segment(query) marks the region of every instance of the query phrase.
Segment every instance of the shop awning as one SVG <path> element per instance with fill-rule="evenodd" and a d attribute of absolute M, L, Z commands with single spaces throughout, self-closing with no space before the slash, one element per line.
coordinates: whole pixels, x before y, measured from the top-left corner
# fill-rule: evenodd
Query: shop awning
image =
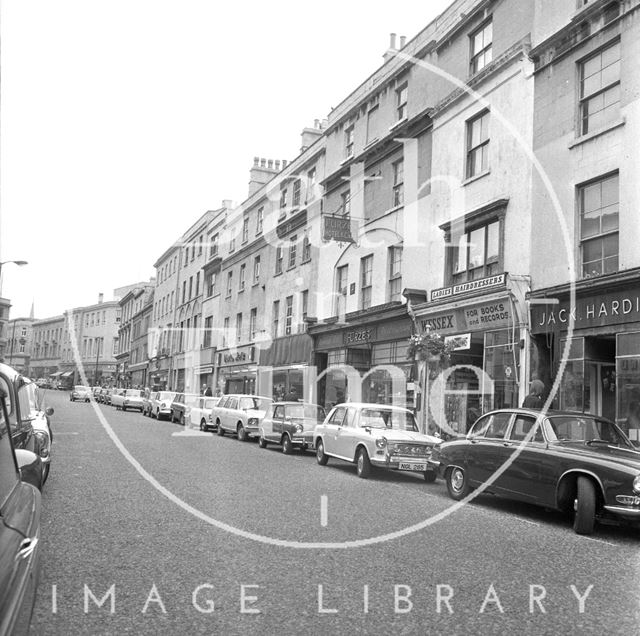
<path fill-rule="evenodd" d="M 299 363 L 311 363 L 312 345 L 312 337 L 305 333 L 280 338 L 273 340 L 271 346 L 267 349 L 260 350 L 260 358 L 259 362 L 260 366 L 269 366 L 276 367 Z"/>
<path fill-rule="evenodd" d="M 70 371 L 62 373 L 61 377 L 67 378 L 72 376 L 73 375 L 73 371 Z"/>

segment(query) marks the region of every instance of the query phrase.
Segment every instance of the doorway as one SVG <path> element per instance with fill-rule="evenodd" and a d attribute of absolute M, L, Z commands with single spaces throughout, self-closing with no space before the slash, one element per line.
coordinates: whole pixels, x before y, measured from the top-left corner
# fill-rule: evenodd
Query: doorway
<path fill-rule="evenodd" d="M 615 421 L 616 409 L 616 373 L 615 364 L 600 362 L 596 362 L 588 361 L 586 366 L 590 400 L 589 409 L 592 413 L 606 418 Z"/>

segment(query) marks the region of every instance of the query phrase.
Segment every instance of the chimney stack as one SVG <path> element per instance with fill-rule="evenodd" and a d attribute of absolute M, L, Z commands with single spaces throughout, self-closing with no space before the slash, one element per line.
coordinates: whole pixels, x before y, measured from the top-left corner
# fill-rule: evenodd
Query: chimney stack
<path fill-rule="evenodd" d="M 99 293 L 98 302 L 98 304 L 102 304 L 104 299 L 104 295 L 103 293 Z"/>
<path fill-rule="evenodd" d="M 307 127 L 302 130 L 301 137 L 301 147 L 300 152 L 303 152 L 310 146 L 319 138 L 322 136 L 322 130 L 320 126 L 320 120 L 315 118 L 313 127 Z"/>
<path fill-rule="evenodd" d="M 384 53 L 383 58 L 385 63 L 394 57 L 397 51 L 396 44 L 396 34 L 391 32 L 390 37 L 390 42 L 389 49 Z"/>
<path fill-rule="evenodd" d="M 251 196 L 272 179 L 279 171 L 278 162 L 276 162 L 276 166 L 274 169 L 274 160 L 270 159 L 255 157 L 253 166 L 250 170 L 249 192 L 249 196 Z"/>
<path fill-rule="evenodd" d="M 402 35 L 404 36 L 400 36 L 400 49 L 402 49 L 405 47 L 406 41 L 406 36 Z"/>

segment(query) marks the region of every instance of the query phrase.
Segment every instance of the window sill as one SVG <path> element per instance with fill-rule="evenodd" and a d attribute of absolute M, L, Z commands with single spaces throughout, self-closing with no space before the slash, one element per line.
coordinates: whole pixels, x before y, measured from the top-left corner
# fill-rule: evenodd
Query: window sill
<path fill-rule="evenodd" d="M 242 288 L 238 290 L 238 294 L 243 293 L 245 290 L 245 288 Z"/>
<path fill-rule="evenodd" d="M 465 186 L 478 180 L 491 174 L 491 170 L 490 169 L 483 172 L 468 178 L 464 180 L 460 185 Z"/>
<path fill-rule="evenodd" d="M 344 165 L 350 161 L 354 158 L 354 154 L 350 154 L 341 161 L 339 165 L 341 166 Z"/>
<path fill-rule="evenodd" d="M 568 143 L 568 148 L 570 149 L 592 140 L 610 131 L 626 125 L 626 119 L 623 117 L 603 127 L 592 132 L 577 138 Z"/>
<path fill-rule="evenodd" d="M 287 268 L 287 271 L 291 271 L 295 269 L 296 269 L 296 265 L 292 265 Z"/>
<path fill-rule="evenodd" d="M 399 127 L 403 124 L 408 121 L 408 116 L 407 118 L 406 116 L 401 119 L 393 123 L 387 130 L 392 131 Z"/>
<path fill-rule="evenodd" d="M 274 273 L 274 277 L 281 276 L 283 272 L 281 270 L 280 272 L 276 272 Z"/>

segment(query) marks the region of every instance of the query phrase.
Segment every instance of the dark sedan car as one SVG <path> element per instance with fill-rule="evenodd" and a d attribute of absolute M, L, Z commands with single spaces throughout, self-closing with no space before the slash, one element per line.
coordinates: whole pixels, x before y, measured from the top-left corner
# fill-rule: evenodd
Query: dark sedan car
<path fill-rule="evenodd" d="M 606 517 L 633 522 L 640 522 L 640 453 L 614 423 L 591 414 L 556 411 L 542 412 L 528 409 L 507 409 L 487 413 L 477 420 L 465 438 L 442 443 L 433 459 L 438 461 L 441 474 L 445 479 L 450 496 L 457 500 L 464 499 L 472 489 L 481 488 L 485 492 L 566 512 L 572 517 L 574 530 L 580 534 L 591 534 L 597 519 Z"/>
<path fill-rule="evenodd" d="M 25 482 L 35 480 L 39 483 L 40 459 L 34 454 L 25 450 L 14 450 L 10 435 L 9 414 L 6 408 L 7 386 L 3 381 L 0 387 L 0 612 L 0 634 L 27 634 L 34 604 L 39 572 L 39 547 L 41 498 L 37 488 Z M 31 470 L 30 466 L 35 466 L 35 470 Z"/>

